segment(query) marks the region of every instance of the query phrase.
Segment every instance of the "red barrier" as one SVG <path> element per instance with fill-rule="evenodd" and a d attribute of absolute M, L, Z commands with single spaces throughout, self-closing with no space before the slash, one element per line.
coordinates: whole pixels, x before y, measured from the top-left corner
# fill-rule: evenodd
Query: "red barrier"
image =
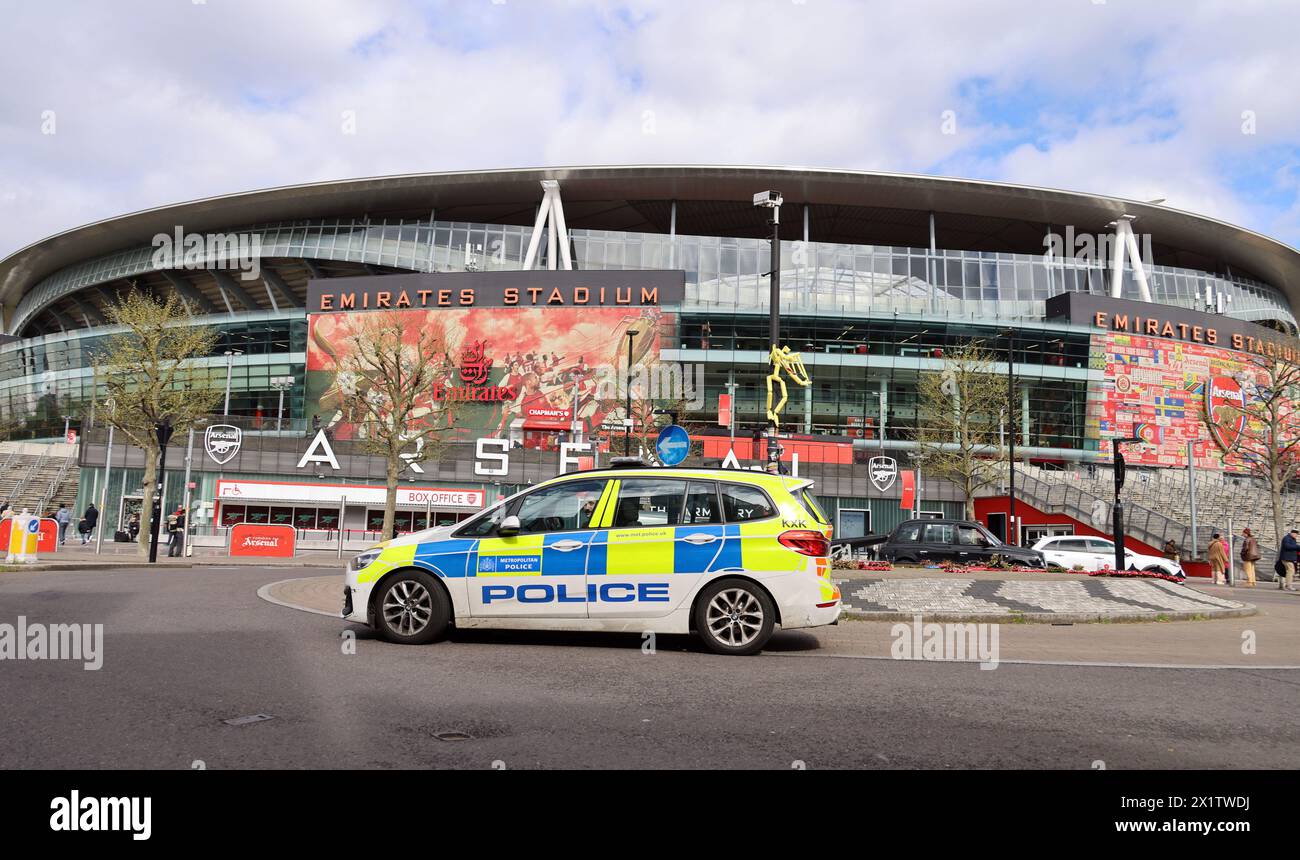
<path fill-rule="evenodd" d="M 48 518 L 41 518 L 39 522 L 37 553 L 52 553 L 56 551 L 58 539 L 58 524 L 55 520 Z M 8 548 L 9 540 L 12 523 L 12 518 L 6 518 L 0 521 L 0 548 Z"/>
<path fill-rule="evenodd" d="M 296 542 L 296 530 L 293 526 L 279 525 L 241 523 L 230 527 L 229 556 L 282 557 L 294 557 Z"/>

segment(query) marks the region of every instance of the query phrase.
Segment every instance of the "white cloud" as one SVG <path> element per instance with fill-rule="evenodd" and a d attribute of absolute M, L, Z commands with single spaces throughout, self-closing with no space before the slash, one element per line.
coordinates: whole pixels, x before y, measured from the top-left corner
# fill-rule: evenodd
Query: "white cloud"
<path fill-rule="evenodd" d="M 1269 231 L 1295 243 L 1299 206 L 1259 201 L 1239 187 L 1233 166 L 1273 158 L 1300 143 L 1300 116 L 1294 109 L 1300 12 L 1265 3 L 1155 2 L 1020 2 L 864 4 L 828 0 L 691 3 L 684 0 L 638 0 L 620 5 L 583 2 L 434 3 L 213 0 L 203 4 L 137 1 L 27 4 L 5 12 L 10 43 L 0 57 L 0 76 L 21 84 L 0 89 L 0 255 L 56 231 L 143 207 L 272 185 L 403 172 L 560 164 L 654 162 L 789 164 L 905 171 L 943 171 L 1139 198 L 1168 197 L 1169 204 Z M 57 135 L 40 133 L 44 110 L 56 111 Z M 356 111 L 356 135 L 341 133 L 342 111 Z M 1257 134 L 1241 134 L 1243 110 L 1255 111 Z M 955 112 L 957 134 L 942 134 L 941 117 Z M 1278 179 L 1273 189 L 1295 200 L 1296 185 Z"/>

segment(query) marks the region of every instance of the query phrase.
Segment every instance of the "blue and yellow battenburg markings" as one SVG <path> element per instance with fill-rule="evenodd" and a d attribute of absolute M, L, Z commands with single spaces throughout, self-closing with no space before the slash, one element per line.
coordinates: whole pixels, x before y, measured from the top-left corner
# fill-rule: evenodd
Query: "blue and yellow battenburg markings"
<path fill-rule="evenodd" d="M 591 530 L 487 539 L 455 538 L 422 544 L 384 548 L 378 560 L 357 578 L 362 582 L 374 581 L 395 567 L 414 565 L 446 578 L 480 577 L 561 576 L 652 576 L 668 574 L 704 574 L 735 570 L 757 572 L 790 570 L 792 564 L 814 563 L 826 594 L 837 590 L 830 581 L 830 563 L 823 559 L 810 560 L 795 556 L 775 539 L 785 527 L 779 517 L 748 523 L 610 528 L 620 481 L 612 480 L 593 511 Z M 659 599 L 655 584 L 641 597 L 637 588 L 614 583 L 608 593 L 601 591 L 606 585 L 593 585 L 561 600 L 554 588 L 549 592 L 562 602 L 605 600 L 609 602 Z M 540 599 L 546 589 L 529 587 L 524 592 Z M 704 542 L 686 540 L 693 535 L 708 535 L 716 539 Z"/>
<path fill-rule="evenodd" d="M 423 544 L 385 548 L 376 563 L 358 578 L 363 582 L 375 580 L 394 567 L 411 564 L 448 578 L 506 576 L 656 575 L 667 573 L 695 574 L 744 568 L 752 571 L 789 569 L 790 553 L 776 543 L 770 523 L 608 529 L 541 535 L 526 535 L 508 539 L 453 539 Z M 715 541 L 698 543 L 684 539 L 699 534 L 714 536 Z M 577 548 L 562 550 L 554 547 L 560 542 L 583 544 Z"/>

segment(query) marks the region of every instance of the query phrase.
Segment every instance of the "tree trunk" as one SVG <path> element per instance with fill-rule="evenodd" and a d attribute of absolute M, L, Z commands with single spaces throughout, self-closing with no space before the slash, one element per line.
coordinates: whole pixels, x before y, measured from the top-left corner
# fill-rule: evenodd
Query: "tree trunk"
<path fill-rule="evenodd" d="M 158 452 L 153 445 L 145 449 L 145 458 L 142 507 L 140 515 L 140 531 L 138 537 L 137 553 L 142 557 L 146 557 L 149 551 L 150 539 L 152 532 L 152 517 L 154 490 L 158 479 L 157 472 L 157 464 Z M 105 512 L 101 512 L 101 517 L 105 516 Z"/>
<path fill-rule="evenodd" d="M 386 473 L 386 492 L 382 540 L 388 540 L 394 537 L 395 512 L 398 482 L 402 464 L 399 455 L 390 454 L 387 462 Z"/>
<path fill-rule="evenodd" d="M 1278 465 L 1275 461 L 1270 468 L 1270 491 L 1272 511 L 1275 529 L 1275 533 L 1279 551 L 1284 533 L 1284 514 L 1281 495 L 1284 482 Z"/>

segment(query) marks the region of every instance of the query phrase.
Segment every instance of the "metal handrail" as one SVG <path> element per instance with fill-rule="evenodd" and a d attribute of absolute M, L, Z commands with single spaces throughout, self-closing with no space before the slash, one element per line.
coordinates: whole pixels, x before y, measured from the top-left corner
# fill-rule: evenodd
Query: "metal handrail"
<path fill-rule="evenodd" d="M 50 503 L 66 479 L 67 474 L 75 458 L 73 457 L 66 457 L 55 478 L 51 480 L 46 492 L 42 499 L 37 511 L 44 511 Z"/>
<path fill-rule="evenodd" d="M 28 468 L 23 477 L 15 487 L 11 494 L 10 499 L 15 504 L 21 499 L 27 485 L 31 480 L 34 475 L 38 472 L 48 458 L 48 451 L 43 451 L 29 468 Z"/>
<path fill-rule="evenodd" d="M 1086 523 L 1091 521 L 1097 503 L 1106 505 L 1106 519 L 1110 517 L 1113 500 L 1089 492 L 1079 487 L 1051 483 L 1016 470 L 1017 492 L 1027 501 L 1044 510 L 1056 510 Z M 1190 525 L 1140 505 L 1126 502 L 1125 533 L 1154 547 L 1163 547 L 1166 541 L 1173 539 L 1189 559 L 1197 557 L 1199 548 L 1193 545 Z M 1227 527 L 1207 521 L 1198 525 L 1198 534 L 1228 533 Z M 1260 545 L 1260 551 L 1265 558 L 1277 553 L 1276 548 Z"/>

